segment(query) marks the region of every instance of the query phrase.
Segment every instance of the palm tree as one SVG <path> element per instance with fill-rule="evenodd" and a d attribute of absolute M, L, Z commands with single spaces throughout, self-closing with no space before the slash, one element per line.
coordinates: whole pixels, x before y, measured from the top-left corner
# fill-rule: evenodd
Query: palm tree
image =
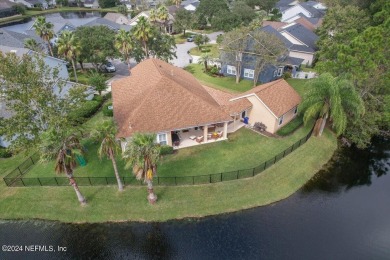
<path fill-rule="evenodd" d="M 127 144 L 123 156 L 126 162 L 125 168 L 128 169 L 132 167 L 133 172 L 138 180 L 142 179 L 147 183 L 148 187 L 148 201 L 152 204 L 154 204 L 158 197 L 154 194 L 153 187 L 153 177 L 157 172 L 157 163 L 159 159 L 160 155 L 160 146 L 155 143 L 156 138 L 156 134 L 143 134 L 137 133 L 132 136 L 131 140 Z"/>
<path fill-rule="evenodd" d="M 29 38 L 27 39 L 26 39 L 24 43 L 24 47 L 31 50 L 40 53 L 38 52 L 42 52 L 42 50 L 36 41 L 37 40 L 31 39 L 33 38 Z"/>
<path fill-rule="evenodd" d="M 157 17 L 159 21 L 163 24 L 165 31 L 166 34 L 167 32 L 167 23 L 169 19 L 169 16 L 168 9 L 163 5 L 157 9 Z M 160 29 L 161 31 L 161 27 L 160 25 Z"/>
<path fill-rule="evenodd" d="M 304 120 L 305 124 L 312 118 L 319 118 L 316 123 L 315 131 L 315 135 L 321 135 L 323 131 L 325 124 L 328 119 L 332 121 L 332 125 L 337 135 L 342 134 L 346 128 L 348 119 L 355 120 L 359 117 L 364 114 L 364 105 L 361 98 L 351 83 L 347 80 L 333 77 L 328 72 L 309 82 L 310 86 L 310 91 L 306 93 L 300 106 L 300 110 L 304 113 Z"/>
<path fill-rule="evenodd" d="M 87 203 L 85 197 L 81 193 L 79 189 L 76 181 L 73 176 L 73 171 L 77 164 L 76 161 L 77 157 L 83 154 L 84 149 L 79 140 L 79 137 L 73 133 L 68 136 L 66 131 L 48 130 L 42 134 L 42 143 L 40 147 L 41 157 L 41 161 L 46 162 L 50 161 L 55 158 L 55 172 L 58 174 L 65 173 L 69 180 L 69 184 L 74 188 L 76 194 L 81 205 L 85 205 Z"/>
<path fill-rule="evenodd" d="M 147 58 L 149 57 L 149 53 L 148 49 L 147 44 L 149 40 L 152 36 L 152 29 L 150 24 L 148 20 L 144 17 L 140 17 L 136 26 L 134 26 L 134 32 L 133 30 L 134 37 L 142 43 L 146 57 Z"/>
<path fill-rule="evenodd" d="M 156 9 L 151 9 L 149 12 L 149 21 L 153 24 L 154 24 L 157 22 L 158 16 L 157 18 L 157 13 Z"/>
<path fill-rule="evenodd" d="M 92 133 L 93 138 L 97 141 L 101 142 L 100 146 L 98 150 L 98 155 L 101 160 L 105 156 L 112 161 L 113 166 L 116 179 L 117 179 L 118 187 L 119 191 L 123 191 L 123 185 L 120 178 L 117 167 L 115 156 L 119 153 L 120 149 L 120 145 L 116 140 L 115 134 L 116 132 L 115 127 L 113 123 L 109 121 L 105 121 L 95 129 Z"/>
<path fill-rule="evenodd" d="M 114 45 L 117 50 L 122 54 L 125 61 L 128 65 L 129 71 L 131 67 L 130 62 L 131 53 L 134 47 L 134 42 L 131 33 L 126 31 L 122 29 L 120 29 L 116 35 Z"/>
<path fill-rule="evenodd" d="M 53 29 L 54 25 L 52 23 L 48 22 L 46 22 L 46 18 L 42 16 L 39 16 L 35 21 L 33 27 L 37 35 L 42 38 L 42 40 L 47 42 L 51 56 L 53 56 L 53 53 L 50 41 L 50 39 L 52 39 L 54 35 Z"/>
<path fill-rule="evenodd" d="M 198 61 L 198 64 L 202 64 L 203 62 L 205 69 L 206 73 L 208 69 L 208 63 L 214 61 L 214 59 L 211 54 L 207 53 L 203 53 L 200 57 Z"/>
<path fill-rule="evenodd" d="M 72 31 L 64 31 L 60 36 L 57 42 L 59 56 L 62 56 L 71 61 L 74 73 L 76 83 L 78 81 L 76 69 L 76 61 L 77 57 L 80 53 L 81 46 L 77 38 Z"/>
<path fill-rule="evenodd" d="M 179 7 L 182 1 L 183 0 L 174 0 L 174 2 L 177 8 L 178 7 Z"/>

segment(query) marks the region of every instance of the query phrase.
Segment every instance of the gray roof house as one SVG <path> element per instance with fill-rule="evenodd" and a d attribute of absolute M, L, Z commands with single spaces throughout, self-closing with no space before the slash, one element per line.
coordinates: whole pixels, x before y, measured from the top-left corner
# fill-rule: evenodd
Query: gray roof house
<path fill-rule="evenodd" d="M 46 49 L 46 45 L 45 44 L 40 37 L 38 37 L 34 32 L 34 35 L 20 33 L 8 30 L 2 29 L 0 27 L 0 44 L 4 46 L 14 47 L 19 48 L 24 48 L 24 44 L 27 39 L 33 39 L 40 45 L 41 45 L 42 49 Z"/>
<path fill-rule="evenodd" d="M 309 2 L 305 2 L 299 3 L 295 5 L 289 6 L 282 6 L 278 7 L 282 15 L 281 21 L 284 22 L 292 22 L 299 18 L 304 16 L 308 18 L 321 18 L 325 15 L 326 9 L 326 7 L 322 4 L 318 2 L 310 1 Z"/>
<path fill-rule="evenodd" d="M 120 29 L 124 29 L 125 31 L 129 31 L 131 28 L 131 26 L 129 25 L 118 24 L 114 22 L 104 18 L 98 18 L 94 20 L 93 20 L 90 22 L 83 25 L 84 26 L 98 26 L 102 25 L 107 27 L 112 30 L 117 31 Z"/>

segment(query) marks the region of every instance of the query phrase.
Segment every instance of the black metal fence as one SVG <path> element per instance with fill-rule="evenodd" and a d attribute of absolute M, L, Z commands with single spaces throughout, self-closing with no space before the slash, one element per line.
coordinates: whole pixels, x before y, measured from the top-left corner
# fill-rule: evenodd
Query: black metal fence
<path fill-rule="evenodd" d="M 253 168 L 244 169 L 227 172 L 223 172 L 214 174 L 193 176 L 161 177 L 154 177 L 154 185 L 168 186 L 187 185 L 195 185 L 215 183 L 226 181 L 248 178 L 256 176 L 292 152 L 306 142 L 311 136 L 313 129 L 307 135 L 282 152 L 276 155 L 272 158 Z M 6 176 L 3 179 L 8 187 L 37 186 L 65 186 L 69 185 L 69 180 L 65 177 L 45 177 L 33 178 L 23 177 L 38 159 L 38 155 L 36 154 L 29 158 Z M 116 177 L 74 177 L 79 186 L 90 186 L 113 185 L 117 184 Z M 121 177 L 124 185 L 143 185 L 143 182 L 138 180 L 134 177 Z"/>

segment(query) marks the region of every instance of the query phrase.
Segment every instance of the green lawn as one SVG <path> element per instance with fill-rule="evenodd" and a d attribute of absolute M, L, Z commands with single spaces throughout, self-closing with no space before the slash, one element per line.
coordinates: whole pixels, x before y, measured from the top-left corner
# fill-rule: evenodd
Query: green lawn
<path fill-rule="evenodd" d="M 331 157 L 337 145 L 335 136 L 327 130 L 321 138 L 312 137 L 307 143 L 262 173 L 253 178 L 231 181 L 210 185 L 170 187 L 155 187 L 155 191 L 158 196 L 157 205 L 149 205 L 146 198 L 147 194 L 146 187 L 126 187 L 122 193 L 118 192 L 116 186 L 80 187 L 81 192 L 85 195 L 88 201 L 88 206 L 80 207 L 72 187 L 45 187 L 13 188 L 5 187 L 4 183 L 0 181 L 0 219 L 44 219 L 78 223 L 85 222 L 128 221 L 164 221 L 170 219 L 177 219 L 189 217 L 198 217 L 236 211 L 244 209 L 273 203 L 288 197 L 304 185 Z M 242 157 L 238 155 L 237 164 L 239 165 Z"/>
<path fill-rule="evenodd" d="M 298 92 L 301 97 L 303 97 L 306 92 L 310 89 L 310 85 L 307 83 L 311 81 L 311 79 L 298 79 L 290 78 L 286 80 L 288 81 L 287 82 Z"/>
<path fill-rule="evenodd" d="M 0 177 L 3 177 L 8 173 L 13 170 L 19 165 L 23 162 L 28 158 L 28 155 L 24 153 L 20 153 L 18 154 L 13 156 L 9 158 L 0 158 Z"/>
<path fill-rule="evenodd" d="M 203 72 L 203 66 L 198 64 L 192 64 L 188 66 L 184 69 L 191 73 L 197 78 L 199 82 L 208 86 L 231 91 L 236 92 L 244 92 L 252 88 L 253 86 L 253 82 L 248 80 L 241 80 L 239 84 L 235 84 L 235 77 L 213 77 Z"/>
<path fill-rule="evenodd" d="M 193 48 L 190 50 L 190 54 L 194 56 L 200 56 L 204 53 L 208 53 L 214 58 L 219 58 L 219 53 L 218 44 L 206 44 L 208 45 L 204 45 L 200 46 L 200 50 L 198 47 Z"/>
<path fill-rule="evenodd" d="M 177 34 L 174 35 L 175 43 L 178 44 L 182 44 L 186 42 L 187 42 L 187 38 L 190 36 L 194 35 L 194 33 L 188 32 L 186 30 L 186 34 L 184 36 L 183 33 Z"/>
<path fill-rule="evenodd" d="M 281 136 L 286 136 L 292 133 L 297 130 L 301 125 L 302 127 L 303 121 L 303 115 L 299 115 L 296 117 L 286 125 L 282 127 L 282 128 L 277 131 L 277 134 Z"/>
<path fill-rule="evenodd" d="M 301 128 L 289 137 L 280 139 L 264 137 L 250 130 L 244 128 L 228 136 L 229 140 L 191 147 L 178 150 L 175 154 L 164 156 L 159 166 L 158 174 L 162 177 L 171 176 L 188 176 L 205 175 L 242 169 L 253 168 L 270 159 L 286 149 L 303 137 L 310 131 L 311 125 Z M 85 157 L 88 164 L 84 167 L 78 167 L 75 171 L 75 176 L 84 177 L 113 177 L 113 170 L 111 161 L 106 159 L 100 161 L 97 157 L 98 144 L 87 141 L 85 143 L 87 150 Z M 55 177 L 54 166 L 54 162 L 45 164 L 36 164 L 26 175 L 26 177 Z M 122 176 L 131 176 L 131 170 L 124 170 L 124 162 L 118 157 L 118 168 Z"/>
<path fill-rule="evenodd" d="M 82 84 L 89 85 L 89 79 L 91 71 L 96 71 L 93 69 L 85 69 L 83 70 L 76 70 L 77 75 L 78 79 L 78 82 Z M 69 68 L 69 76 L 71 80 L 71 81 L 75 81 L 73 69 L 71 68 Z M 113 77 L 115 75 L 112 73 L 103 73 L 104 76 L 106 80 L 107 80 Z"/>

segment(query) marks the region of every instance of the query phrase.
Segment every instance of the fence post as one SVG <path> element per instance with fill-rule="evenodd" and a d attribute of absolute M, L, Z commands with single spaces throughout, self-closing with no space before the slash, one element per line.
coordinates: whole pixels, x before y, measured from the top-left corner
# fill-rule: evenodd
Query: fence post
<path fill-rule="evenodd" d="M 177 180 L 175 175 L 174 179 L 175 177 L 175 184 L 177 187 Z"/>
<path fill-rule="evenodd" d="M 30 158 L 33 164 L 35 164 L 33 159 L 31 155 Z"/>
<path fill-rule="evenodd" d="M 91 187 L 92 185 L 91 181 L 89 176 L 88 179 L 89 181 Z"/>
<path fill-rule="evenodd" d="M 22 178 L 20 178 L 21 181 L 24 187 L 25 185 L 26 187 L 25 183 L 24 183 Z"/>
<path fill-rule="evenodd" d="M 211 181 L 211 173 L 209 176 L 209 183 L 213 183 Z"/>
<path fill-rule="evenodd" d="M 194 184 L 194 176 L 192 176 L 193 182 L 193 186 Z"/>
<path fill-rule="evenodd" d="M 161 178 L 157 177 L 157 182 L 159 186 L 160 182 L 159 179 Z"/>
<path fill-rule="evenodd" d="M 299 144 L 300 147 L 301 145 L 301 143 L 302 139 L 300 139 Z"/>
<path fill-rule="evenodd" d="M 59 186 L 57 179 L 57 177 L 54 177 L 54 178 L 56 182 L 57 186 Z"/>
<path fill-rule="evenodd" d="M 275 156 L 274 163 L 273 164 L 277 163 L 276 162 L 277 156 Z"/>
<path fill-rule="evenodd" d="M 286 150 L 284 150 L 283 155 L 283 159 L 285 156 Z"/>
<path fill-rule="evenodd" d="M 40 186 L 42 186 L 42 184 L 39 177 L 38 179 L 37 177 L 39 184 L 40 182 Z"/>
<path fill-rule="evenodd" d="M 264 164 L 264 166 L 263 170 L 265 170 L 267 164 L 267 160 Z"/>
<path fill-rule="evenodd" d="M 22 174 L 22 173 L 18 165 L 17 169 L 19 170 L 20 174 L 21 176 Z"/>
<path fill-rule="evenodd" d="M 254 177 L 255 173 L 255 168 L 253 168 L 252 177 Z"/>
<path fill-rule="evenodd" d="M 105 177 L 106 183 L 108 185 L 107 177 Z"/>
<path fill-rule="evenodd" d="M 239 170 L 237 170 L 236 177 L 237 180 L 239 175 Z"/>
<path fill-rule="evenodd" d="M 223 176 L 223 172 L 221 172 L 220 175 L 220 180 L 222 183 Z"/>

